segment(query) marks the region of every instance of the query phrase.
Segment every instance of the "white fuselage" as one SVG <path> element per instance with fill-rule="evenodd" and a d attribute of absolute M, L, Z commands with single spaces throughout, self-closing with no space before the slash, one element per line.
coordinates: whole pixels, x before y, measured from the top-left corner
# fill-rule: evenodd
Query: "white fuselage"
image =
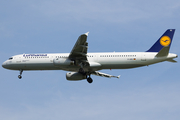
<path fill-rule="evenodd" d="M 177 55 L 175 54 L 169 53 L 168 56 L 164 57 L 155 57 L 157 53 L 158 52 L 107 52 L 105 53 L 87 53 L 87 58 L 90 65 L 89 66 L 85 66 L 84 69 L 86 71 L 90 70 L 93 71 L 104 69 L 123 69 L 139 67 L 148 65 L 152 64 L 169 60 L 177 57 Z M 68 59 L 69 53 L 64 53 L 60 54 L 26 54 L 16 55 L 4 62 L 2 66 L 5 68 L 13 70 L 59 70 L 74 71 L 78 71 L 80 67 L 79 65 L 73 64 L 64 64 L 58 65 L 54 64 L 54 60 L 59 59 Z"/>

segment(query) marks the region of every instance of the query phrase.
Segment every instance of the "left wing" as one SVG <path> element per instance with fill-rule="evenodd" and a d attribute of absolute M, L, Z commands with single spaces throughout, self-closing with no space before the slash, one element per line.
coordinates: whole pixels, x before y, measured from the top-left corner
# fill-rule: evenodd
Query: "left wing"
<path fill-rule="evenodd" d="M 88 47 L 87 38 L 89 32 L 88 32 L 84 34 L 83 34 L 80 36 L 79 37 L 71 52 L 69 56 L 69 59 L 73 60 L 77 63 L 75 64 L 79 64 L 84 63 L 82 64 L 86 63 L 86 64 L 88 63 L 86 55 L 87 55 L 87 51 Z"/>
<path fill-rule="evenodd" d="M 93 75 L 97 75 L 98 76 L 112 78 L 110 77 L 120 78 L 120 74 L 119 76 L 115 76 L 103 73 L 101 72 L 96 71 L 92 72 Z"/>

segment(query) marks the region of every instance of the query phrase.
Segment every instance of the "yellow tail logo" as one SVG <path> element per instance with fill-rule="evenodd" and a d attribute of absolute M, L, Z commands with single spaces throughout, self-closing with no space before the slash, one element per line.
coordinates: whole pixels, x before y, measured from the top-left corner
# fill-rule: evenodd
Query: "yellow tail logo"
<path fill-rule="evenodd" d="M 171 39 L 167 36 L 163 36 L 162 38 L 161 36 L 160 43 L 162 46 L 167 46 L 171 43 Z"/>

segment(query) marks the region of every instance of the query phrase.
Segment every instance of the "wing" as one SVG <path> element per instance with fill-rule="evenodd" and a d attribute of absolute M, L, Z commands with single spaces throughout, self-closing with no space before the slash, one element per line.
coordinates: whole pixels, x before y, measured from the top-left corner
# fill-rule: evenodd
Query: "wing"
<path fill-rule="evenodd" d="M 72 50 L 69 56 L 69 59 L 76 61 L 76 64 L 85 63 L 87 64 L 88 63 L 87 58 L 86 56 L 88 47 L 87 38 L 89 32 L 88 32 L 84 34 L 83 34 L 80 36 L 79 37 Z"/>
<path fill-rule="evenodd" d="M 112 77 L 119 78 L 121 76 L 119 75 L 120 76 L 115 76 L 103 73 L 96 71 L 92 72 L 93 75 L 97 75 L 98 76 L 111 78 Z"/>

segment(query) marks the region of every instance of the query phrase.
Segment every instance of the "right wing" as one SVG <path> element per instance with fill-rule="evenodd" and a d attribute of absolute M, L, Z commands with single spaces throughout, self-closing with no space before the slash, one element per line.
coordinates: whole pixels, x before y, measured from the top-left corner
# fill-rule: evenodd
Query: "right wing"
<path fill-rule="evenodd" d="M 101 72 L 96 71 L 92 72 L 93 75 L 97 75 L 98 76 L 111 78 L 112 77 L 119 78 L 121 76 L 119 75 L 120 76 L 115 76 L 103 73 Z"/>

